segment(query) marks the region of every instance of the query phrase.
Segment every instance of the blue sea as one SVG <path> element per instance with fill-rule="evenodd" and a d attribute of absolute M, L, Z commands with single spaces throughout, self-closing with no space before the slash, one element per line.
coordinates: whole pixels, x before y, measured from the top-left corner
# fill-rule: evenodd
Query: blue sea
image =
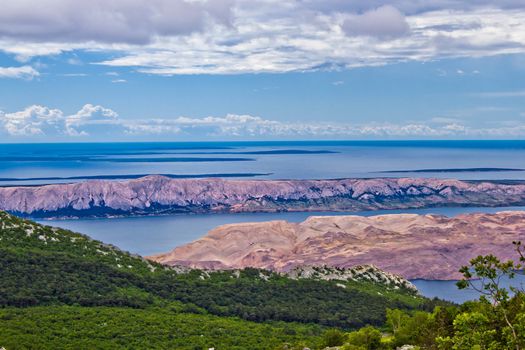
<path fill-rule="evenodd" d="M 162 174 L 176 178 L 222 177 L 230 178 L 279 179 L 306 179 L 392 177 L 424 177 L 511 181 L 525 180 L 525 141 L 282 141 L 276 142 L 95 143 L 57 144 L 0 144 L 0 186 L 27 185 L 74 182 L 89 179 L 128 179 L 150 174 Z M 319 212 L 315 213 L 266 213 L 183 215 L 148 217 L 46 221 L 44 223 L 77 231 L 132 252 L 145 255 L 168 251 L 179 245 L 195 240 L 216 226 L 227 223 L 274 220 L 302 221 L 311 215 L 344 215 L 345 213 Z M 478 296 L 467 291 L 458 291 L 452 282 L 418 280 L 414 282 L 424 294 L 460 302 Z M 467 212 L 491 212 L 510 209 L 525 210 L 521 208 L 439 208 L 416 210 L 363 212 L 350 214 L 369 215 L 406 212 L 421 213 L 435 213 L 452 216 Z"/>
<path fill-rule="evenodd" d="M 0 185 L 55 183 L 79 181 L 89 178 L 126 178 L 149 174 L 164 174 L 176 177 L 205 177 L 216 176 L 238 178 L 248 177 L 274 179 L 398 177 L 410 176 L 470 179 L 525 179 L 525 141 L 296 141 L 278 142 L 206 142 L 164 143 L 100 143 L 52 144 L 0 144 Z"/>

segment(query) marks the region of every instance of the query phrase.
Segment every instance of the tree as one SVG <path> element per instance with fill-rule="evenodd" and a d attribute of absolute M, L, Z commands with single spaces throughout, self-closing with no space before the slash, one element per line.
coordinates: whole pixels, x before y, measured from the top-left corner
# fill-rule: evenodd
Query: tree
<path fill-rule="evenodd" d="M 523 264 L 525 261 L 525 249 L 519 241 L 513 243 L 519 256 L 518 264 L 511 260 L 506 261 L 502 261 L 493 255 L 479 256 L 471 260 L 469 266 L 464 266 L 459 270 L 463 275 L 463 279 L 456 284 L 461 289 L 470 288 L 478 291 L 481 295 L 481 302 L 490 303 L 495 316 L 503 319 L 505 325 L 502 333 L 507 334 L 510 339 L 509 343 L 513 345 L 516 350 L 522 349 L 524 345 L 519 334 L 517 329 L 519 325 L 514 323 L 516 318 L 512 316 L 509 312 L 512 299 L 511 299 L 509 291 L 518 295 L 517 298 L 521 298 L 523 291 L 512 287 L 508 290 L 502 286 L 501 282 L 504 277 L 511 279 L 515 277 L 516 273 L 523 273 Z M 458 322 L 459 326 L 469 323 L 465 315 L 461 316 Z M 480 323 L 481 318 L 476 314 L 476 324 Z M 456 320 L 454 323 L 456 329 Z"/>
<path fill-rule="evenodd" d="M 323 346 L 326 347 L 331 347 L 343 345 L 346 339 L 346 334 L 343 332 L 337 329 L 328 329 L 323 335 Z"/>
<path fill-rule="evenodd" d="M 366 326 L 356 331 L 349 333 L 347 338 L 350 345 L 354 345 L 362 348 L 366 350 L 375 350 L 381 348 L 381 334 L 379 330 L 371 326 Z"/>
<path fill-rule="evenodd" d="M 387 325 L 389 326 L 392 331 L 393 335 L 395 336 L 399 330 L 407 320 L 408 316 L 406 313 L 401 310 L 397 309 L 387 309 L 386 312 Z"/>
<path fill-rule="evenodd" d="M 455 332 L 452 341 L 454 350 L 489 349 L 497 350 L 502 348 L 497 339 L 497 332 L 492 326 L 489 318 L 481 312 L 471 312 L 459 314 L 454 321 L 454 326 Z"/>

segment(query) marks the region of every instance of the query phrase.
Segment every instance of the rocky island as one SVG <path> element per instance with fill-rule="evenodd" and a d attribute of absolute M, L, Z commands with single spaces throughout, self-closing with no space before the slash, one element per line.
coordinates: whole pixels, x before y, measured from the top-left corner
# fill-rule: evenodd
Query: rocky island
<path fill-rule="evenodd" d="M 305 265 L 346 268 L 357 265 L 374 264 L 380 268 L 408 279 L 418 279 L 447 280 L 461 278 L 457 270 L 478 255 L 494 254 L 502 259 L 513 259 L 516 254 L 511 243 L 516 240 L 525 240 L 525 210 L 492 214 L 466 214 L 451 218 L 439 215 L 394 214 L 369 217 L 355 216 L 341 216 L 311 217 L 301 223 L 292 223 L 280 221 L 223 225 L 209 232 L 205 237 L 186 245 L 176 248 L 171 252 L 150 257 L 154 261 L 171 265 L 180 265 L 210 269 L 231 269 L 254 267 L 283 272 L 288 272 Z"/>
<path fill-rule="evenodd" d="M 136 179 L 121 181 L 97 180 L 66 184 L 5 187 L 0 188 L 0 209 L 22 216 L 39 218 L 62 217 L 97 217 L 186 213 L 235 212 L 316 211 L 350 211 L 388 209 L 401 209 L 446 206 L 482 206 L 493 207 L 525 204 L 525 182 L 507 183 L 416 178 L 336 179 L 330 180 L 228 180 L 216 178 L 202 179 L 174 179 L 158 175 L 152 175 Z"/>

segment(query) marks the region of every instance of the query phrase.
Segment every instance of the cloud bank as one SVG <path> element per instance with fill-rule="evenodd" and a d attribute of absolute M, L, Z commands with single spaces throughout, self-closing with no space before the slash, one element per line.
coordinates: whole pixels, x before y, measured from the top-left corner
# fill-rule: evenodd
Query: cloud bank
<path fill-rule="evenodd" d="M 187 74 L 224 74 L 302 71 L 381 65 L 410 60 L 422 61 L 450 57 L 476 57 L 525 52 L 525 2 L 516 0 L 485 1 L 435 0 L 352 1 L 338 0 L 104 0 L 79 1 L 59 0 L 3 0 L 0 15 L 0 49 L 24 61 L 36 56 L 54 55 L 73 50 L 105 52 L 108 57 L 92 63 L 113 67 L 126 67 L 139 72 L 164 75 Z"/>
<path fill-rule="evenodd" d="M 97 105 L 87 104 L 74 114 L 67 114 L 60 110 L 38 105 L 30 106 L 20 111 L 10 113 L 0 112 L 0 135 L 5 139 L 25 139 L 30 140 L 51 138 L 81 141 L 89 137 L 89 140 L 123 140 L 127 138 L 156 139 L 160 137 L 186 140 L 210 138 L 220 139 L 227 138 L 252 139 L 291 138 L 329 139 L 338 138 L 352 139 L 367 138 L 383 139 L 394 138 L 516 138 L 525 136 L 525 123 L 504 121 L 498 125 L 487 127 L 469 126 L 456 119 L 444 118 L 435 118 L 427 122 L 416 122 L 400 124 L 390 123 L 372 123 L 364 124 L 317 122 L 304 123 L 298 122 L 285 122 L 266 119 L 256 116 L 232 114 L 199 118 L 181 116 L 169 119 L 131 120 L 120 117 L 114 110 Z"/>
<path fill-rule="evenodd" d="M 33 105 L 28 107 L 23 110 L 11 113 L 5 113 L 0 111 L 0 135 L 2 132 L 9 136 L 29 137 L 36 136 L 87 136 L 93 132 L 98 136 L 110 135 L 112 131 L 121 131 L 121 121 L 117 119 L 117 113 L 101 106 L 96 106 L 89 104 L 85 104 L 77 113 L 70 115 L 66 115 L 60 110 L 38 105 Z"/>

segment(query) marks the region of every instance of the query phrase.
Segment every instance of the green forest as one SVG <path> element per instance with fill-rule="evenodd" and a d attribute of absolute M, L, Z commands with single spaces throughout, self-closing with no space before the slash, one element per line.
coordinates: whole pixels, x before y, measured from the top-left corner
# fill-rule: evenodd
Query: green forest
<path fill-rule="evenodd" d="M 479 301 L 458 305 L 424 298 L 411 291 L 369 282 L 292 279 L 279 274 L 257 269 L 216 272 L 170 268 L 146 260 L 80 234 L 41 225 L 0 212 L 0 347 L 7 349 L 209 349 L 292 349 L 338 347 L 342 349 L 391 349 L 408 344 L 425 349 L 522 349 L 525 345 L 525 307 L 523 292 L 502 290 L 497 282 L 502 275 L 512 275 L 522 269 L 523 251 L 520 243 L 516 242 L 517 262 L 501 262 L 494 256 L 479 257 L 461 271 L 466 278 L 458 284 L 460 288 L 471 287 L 471 280 L 480 276 L 484 282 L 481 287 L 484 295 Z"/>

